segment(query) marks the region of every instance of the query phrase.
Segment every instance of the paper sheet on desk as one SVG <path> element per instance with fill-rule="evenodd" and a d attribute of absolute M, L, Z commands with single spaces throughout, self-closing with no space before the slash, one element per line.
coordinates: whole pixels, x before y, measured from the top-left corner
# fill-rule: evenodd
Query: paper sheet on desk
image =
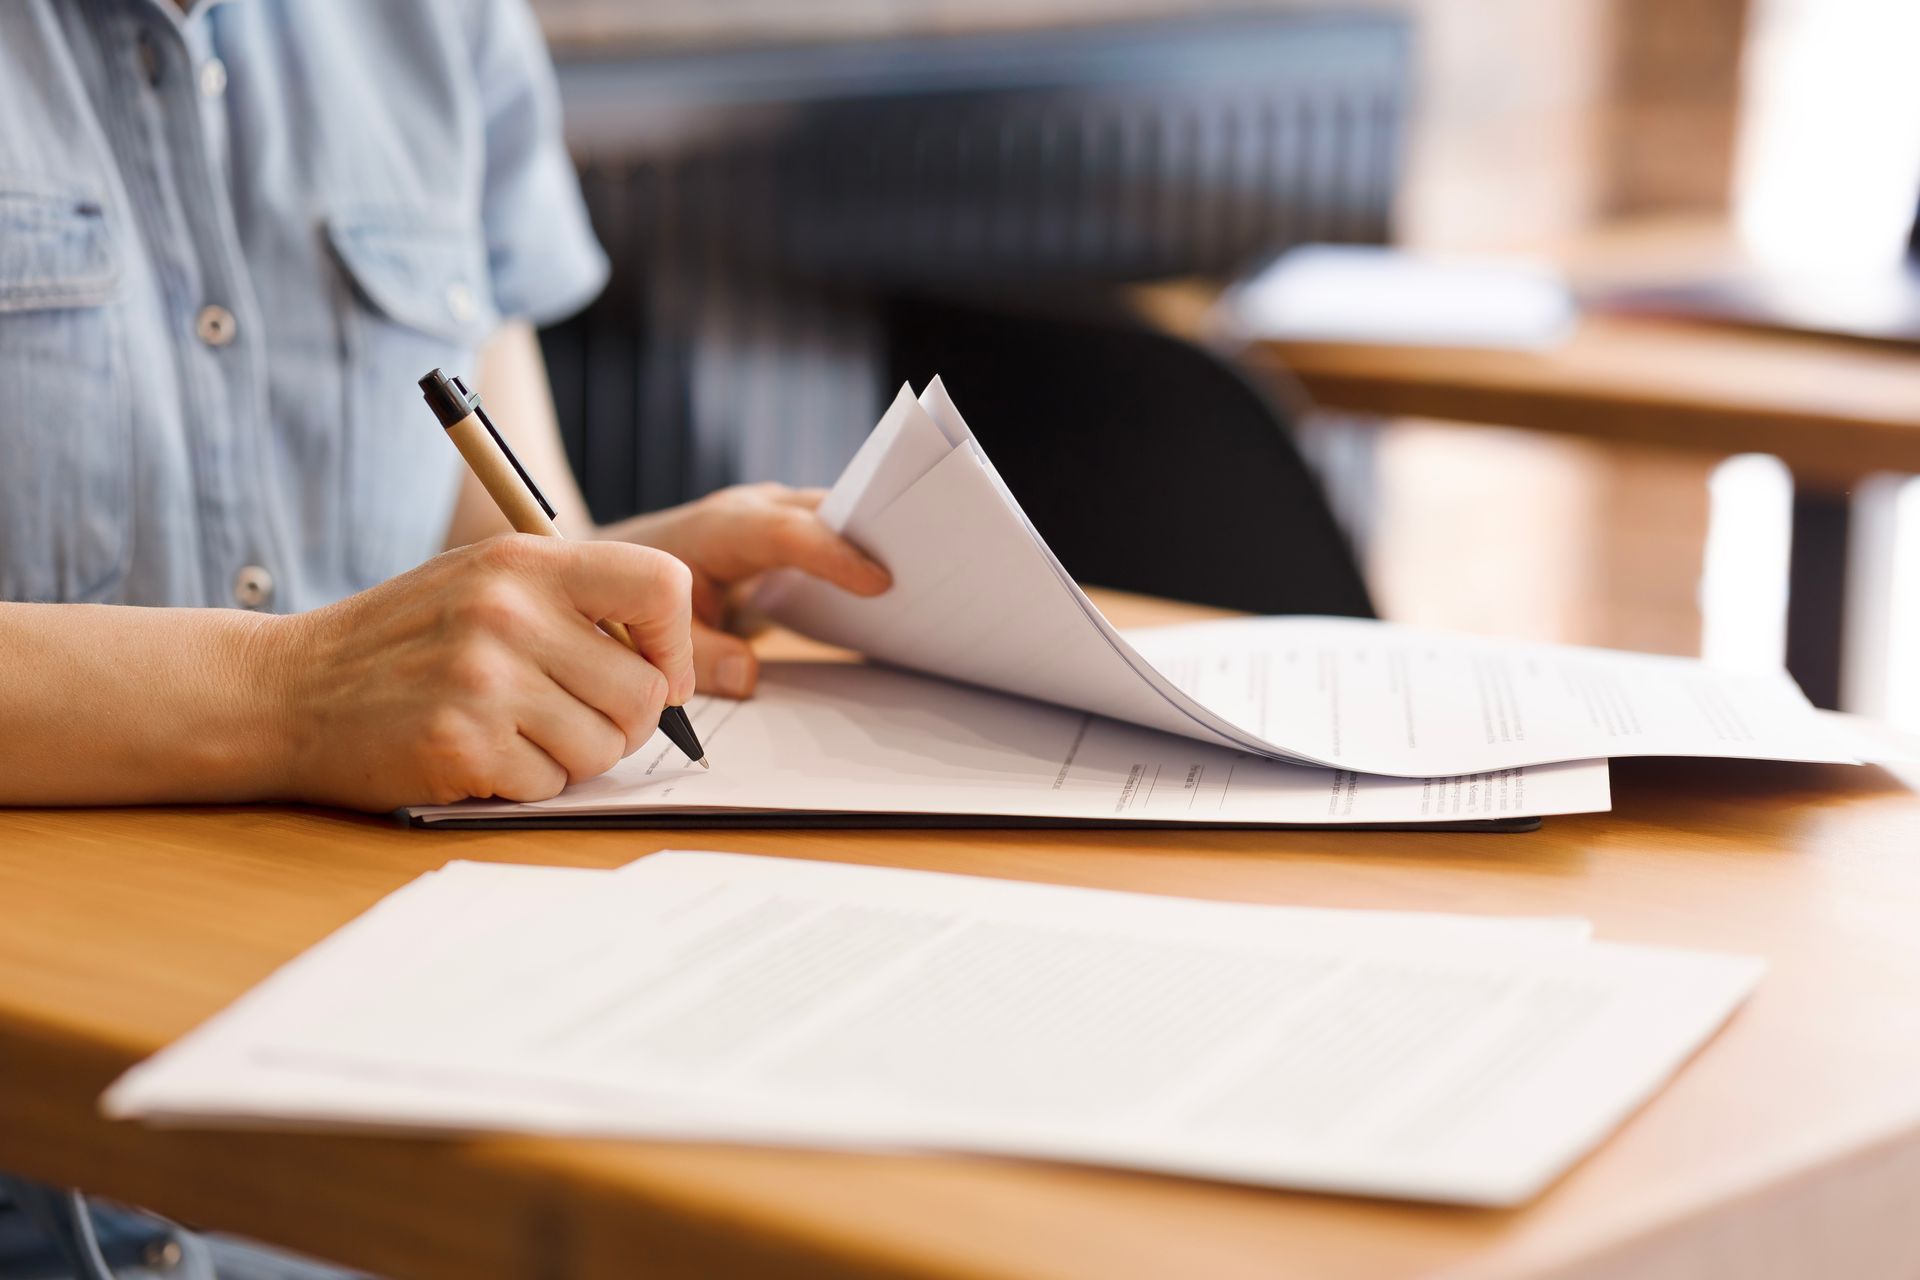
<path fill-rule="evenodd" d="M 433 884 L 329 940 L 217 1020 L 118 1083 L 104 1101 L 112 1115 L 549 1131 L 871 1147 L 932 1147 L 1094 1161 L 1284 1185 L 1479 1203 L 1511 1203 L 1533 1192 L 1642 1099 L 1724 1018 L 1754 980 L 1758 966 L 1743 959 L 1582 944 L 1581 924 L 1256 907 L 722 854 L 659 854 L 577 889 L 555 887 L 525 911 L 481 911 L 469 882 L 458 922 L 430 915 Z"/>
<path fill-rule="evenodd" d="M 895 586 L 882 596 L 863 600 L 791 571 L 773 575 L 757 600 L 763 610 L 796 630 L 892 664 L 1275 758 L 1383 775 L 1444 776 L 1615 755 L 1686 755 L 1853 762 L 1784 673 L 1761 677 L 1721 671 L 1691 660 L 1436 635 L 1372 621 L 1288 618 L 1198 625 L 1154 633 L 1137 643 L 1111 626 L 1047 548 L 978 446 L 937 378 L 917 401 L 905 388 L 821 507 L 823 517 L 890 568 Z M 1258 676 L 1264 689 L 1235 684 Z M 1289 669 L 1288 653 L 1306 663 Z"/>
<path fill-rule="evenodd" d="M 1444 778 L 1388 778 L 1284 763 L 1043 703 L 881 667 L 838 663 L 772 663 L 764 667 L 757 695 L 744 703 L 696 696 L 687 707 L 702 742 L 723 767 L 695 769 L 661 735 L 604 775 L 572 786 L 553 799 L 525 804 L 481 800 L 409 811 L 424 823 L 494 817 L 596 817 L 672 813 L 808 812 L 945 815 L 1113 823 L 1397 825 L 1468 821 L 1606 810 L 1610 802 L 1607 765 L 1590 761 Z"/>
<path fill-rule="evenodd" d="M 292 1058 L 280 1037 L 288 1027 L 407 966 L 436 963 L 480 942 L 524 957 L 541 953 L 535 922 L 561 918 L 587 895 L 603 894 L 612 871 L 455 861 L 406 885 L 293 961 L 185 1039 L 123 1076 L 102 1099 L 106 1114 L 170 1125 L 277 1126 L 483 1130 L 505 1126 L 555 1132 L 606 1133 L 614 1121 L 595 1103 L 557 1095 L 515 1093 L 507 1110 L 488 1091 L 459 1091 L 403 1074 L 325 1070 Z M 1489 946 L 1554 949 L 1579 945 L 1591 937 L 1588 922 L 1574 917 L 1475 917 L 1420 912 L 1263 908 L 1270 920 L 1320 928 L 1330 925 L 1402 944 L 1417 942 L 1443 949 Z M 657 1135 L 661 1124 L 689 1119 L 683 1110 L 652 1116 L 623 1112 L 618 1121 Z M 663 864 L 645 858 L 622 869 L 628 873 L 645 866 L 658 885 Z"/>

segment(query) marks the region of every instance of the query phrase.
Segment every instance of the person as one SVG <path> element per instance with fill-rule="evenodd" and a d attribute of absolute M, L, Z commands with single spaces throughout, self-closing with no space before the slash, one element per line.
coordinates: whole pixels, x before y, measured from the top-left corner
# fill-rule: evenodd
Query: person
<path fill-rule="evenodd" d="M 533 327 L 584 306 L 607 276 L 561 142 L 551 66 L 523 0 L 197 4 L 182 14 L 167 0 L 71 4 L 35 0 L 0 10 L 0 602 L 0 804 L 301 800 L 372 810 L 476 795 L 535 800 L 606 769 L 649 737 L 662 705 L 701 689 L 744 696 L 756 678 L 751 649 L 721 629 L 728 587 L 769 568 L 795 565 L 857 593 L 883 590 L 887 575 L 816 519 L 818 495 L 766 485 L 728 490 L 683 507 L 595 529 L 565 462 Z M 557 509 L 567 543 L 500 535 L 507 527 L 421 404 L 414 381 L 430 367 L 466 368 L 477 353 L 481 393 Z M 642 652 L 628 653 L 592 625 L 600 616 L 631 624 Z"/>
<path fill-rule="evenodd" d="M 651 736 L 662 706 L 694 691 L 749 695 L 757 674 L 751 649 L 723 629 L 730 592 L 764 570 L 796 567 L 858 594 L 885 590 L 887 573 L 821 524 L 816 493 L 753 485 L 601 528 L 591 521 L 562 451 L 534 327 L 583 307 L 607 277 L 561 137 L 553 71 L 526 0 L 19 0 L 0 7 L 0 725 L 0 805 L 301 800 L 373 811 L 471 796 L 534 800 L 609 768 Z M 420 401 L 415 380 L 434 367 L 473 369 L 492 413 L 555 505 L 566 542 L 512 535 Z M 54 1217 L 61 1197 L 14 1180 L 0 1194 Z M 631 653 L 595 627 L 600 618 L 628 623 L 640 648 Z"/>

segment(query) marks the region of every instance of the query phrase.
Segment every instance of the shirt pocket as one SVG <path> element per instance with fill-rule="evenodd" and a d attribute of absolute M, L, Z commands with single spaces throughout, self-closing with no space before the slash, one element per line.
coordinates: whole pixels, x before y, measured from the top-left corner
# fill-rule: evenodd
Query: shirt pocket
<path fill-rule="evenodd" d="M 126 574 L 130 545 L 132 410 L 120 297 L 121 263 L 104 203 L 98 194 L 76 186 L 0 173 L 0 599 L 72 602 L 110 598 Z"/>
<path fill-rule="evenodd" d="M 479 346 L 500 322 L 491 297 L 484 236 L 477 225 L 450 223 L 408 209 L 364 208 L 342 211 L 328 220 L 328 239 L 349 283 L 342 297 L 346 366 L 344 539 L 351 578 L 363 587 L 402 573 L 441 549 L 458 489 L 457 457 L 422 401 L 417 380 L 434 367 L 467 374 Z"/>

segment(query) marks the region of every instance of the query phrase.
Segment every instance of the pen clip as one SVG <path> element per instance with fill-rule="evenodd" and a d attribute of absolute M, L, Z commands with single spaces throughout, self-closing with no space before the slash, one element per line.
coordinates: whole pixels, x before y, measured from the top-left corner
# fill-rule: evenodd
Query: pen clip
<path fill-rule="evenodd" d="M 469 391 L 461 378 L 455 377 L 451 381 L 470 407 L 515 472 L 550 520 L 557 520 L 556 512 L 484 410 L 478 393 Z"/>

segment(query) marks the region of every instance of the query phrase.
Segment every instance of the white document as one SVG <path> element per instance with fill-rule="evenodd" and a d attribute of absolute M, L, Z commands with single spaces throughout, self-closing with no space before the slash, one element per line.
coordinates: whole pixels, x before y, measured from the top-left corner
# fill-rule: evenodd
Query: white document
<path fill-rule="evenodd" d="M 1442 778 L 1381 777 L 1288 764 L 1047 704 L 875 666 L 839 663 L 776 663 L 765 666 L 757 695 L 743 702 L 696 696 L 686 708 L 716 767 L 696 769 L 661 735 L 605 774 L 534 804 L 474 801 L 408 811 L 426 823 L 499 817 L 607 817 L 674 814 L 707 816 L 756 812 L 919 815 L 1125 823 L 1134 821 L 1203 824 L 1420 824 L 1607 810 L 1610 802 L 1607 764 L 1599 760 Z"/>
<path fill-rule="evenodd" d="M 1235 620 L 1129 631 L 1128 641 L 1183 691 L 1261 738 L 1281 738 L 1306 754 L 1390 774 L 1403 774 L 1437 758 L 1470 761 L 1475 768 L 1509 767 L 1521 761 L 1590 755 L 1723 757 L 1854 762 L 1853 744 L 1837 737 L 1785 674 L 1721 670 L 1691 659 L 1538 643 L 1494 640 L 1355 619 L 1288 617 Z"/>
<path fill-rule="evenodd" d="M 1574 332 L 1580 313 L 1561 274 L 1546 265 L 1518 259 L 1437 258 L 1376 246 L 1306 245 L 1287 253 L 1260 275 L 1228 292 L 1218 308 L 1229 332 L 1236 336 L 1336 342 L 1483 348 L 1547 349 L 1564 342 Z"/>
<path fill-rule="evenodd" d="M 936 379 L 917 402 L 905 388 L 821 509 L 826 519 L 891 569 L 895 586 L 881 597 L 858 598 L 791 571 L 772 575 L 757 603 L 793 629 L 896 665 L 1267 756 L 1371 774 L 1436 777 L 1618 755 L 1676 755 L 1854 762 L 1786 675 L 1756 676 L 1719 670 L 1693 660 L 1439 635 L 1372 621 L 1290 618 L 1201 624 L 1131 638 L 1116 631 L 1081 591 L 1024 516 Z"/>
<path fill-rule="evenodd" d="M 352 1091 L 365 1091 L 364 1124 L 429 1128 L 504 1128 L 836 1146 L 962 1150 L 1109 1163 L 1275 1185 L 1486 1204 L 1514 1204 L 1537 1191 L 1642 1102 L 1733 1010 L 1759 974 L 1752 959 L 1581 943 L 1568 922 L 1481 921 L 1209 903 L 903 871 L 715 854 L 660 854 L 480 930 L 462 925 L 391 963 L 403 918 L 333 938 L 216 1021 L 116 1084 L 103 1103 L 111 1115 L 218 1118 L 223 1088 L 248 1100 L 228 1118 L 259 1123 L 281 1112 L 292 1121 L 356 1123 Z"/>
<path fill-rule="evenodd" d="M 568 904 L 604 891 L 606 878 L 622 872 L 457 861 L 410 883 L 291 962 L 185 1039 L 124 1075 L 101 1100 L 106 1114 L 168 1125 L 187 1125 L 481 1130 L 507 1128 L 588 1134 L 609 1133 L 609 1119 L 591 1099 L 517 1092 L 505 1102 L 485 1090 L 451 1090 L 441 1081 L 398 1073 L 327 1070 L 291 1059 L 277 1038 L 285 1028 L 407 966 L 440 962 L 478 945 L 528 957 L 541 952 L 539 922 L 564 921 Z M 1331 923 L 1401 943 L 1416 940 L 1441 949 L 1494 944 L 1515 949 L 1571 947 L 1591 937 L 1587 921 L 1565 917 L 1472 917 L 1431 913 L 1269 907 L 1262 910 L 1315 927 Z M 644 859 L 623 869 L 627 874 L 643 868 L 658 887 L 663 864 Z M 688 1122 L 685 1109 L 673 1109 L 645 1123 Z"/>
<path fill-rule="evenodd" d="M 1820 711 L 1821 718 L 1862 761 L 1886 765 L 1920 765 L 1920 735 L 1885 721 L 1861 715 L 1832 711 Z"/>
<path fill-rule="evenodd" d="M 513 947 L 512 928 L 570 898 L 597 891 L 612 871 L 455 861 L 408 884 L 298 957 L 169 1050 L 127 1072 L 102 1098 L 103 1113 L 174 1124 L 207 1123 L 230 1126 L 399 1128 L 488 1127 L 486 1103 L 427 1084 L 369 1074 L 311 1071 L 274 1060 L 271 1048 L 277 1031 L 302 1020 L 313 1003 L 332 999 L 333 992 L 376 984 L 393 974 L 483 941 Z M 578 1107 L 530 1098 L 516 1101 L 516 1125 L 561 1129 L 581 1124 Z"/>

